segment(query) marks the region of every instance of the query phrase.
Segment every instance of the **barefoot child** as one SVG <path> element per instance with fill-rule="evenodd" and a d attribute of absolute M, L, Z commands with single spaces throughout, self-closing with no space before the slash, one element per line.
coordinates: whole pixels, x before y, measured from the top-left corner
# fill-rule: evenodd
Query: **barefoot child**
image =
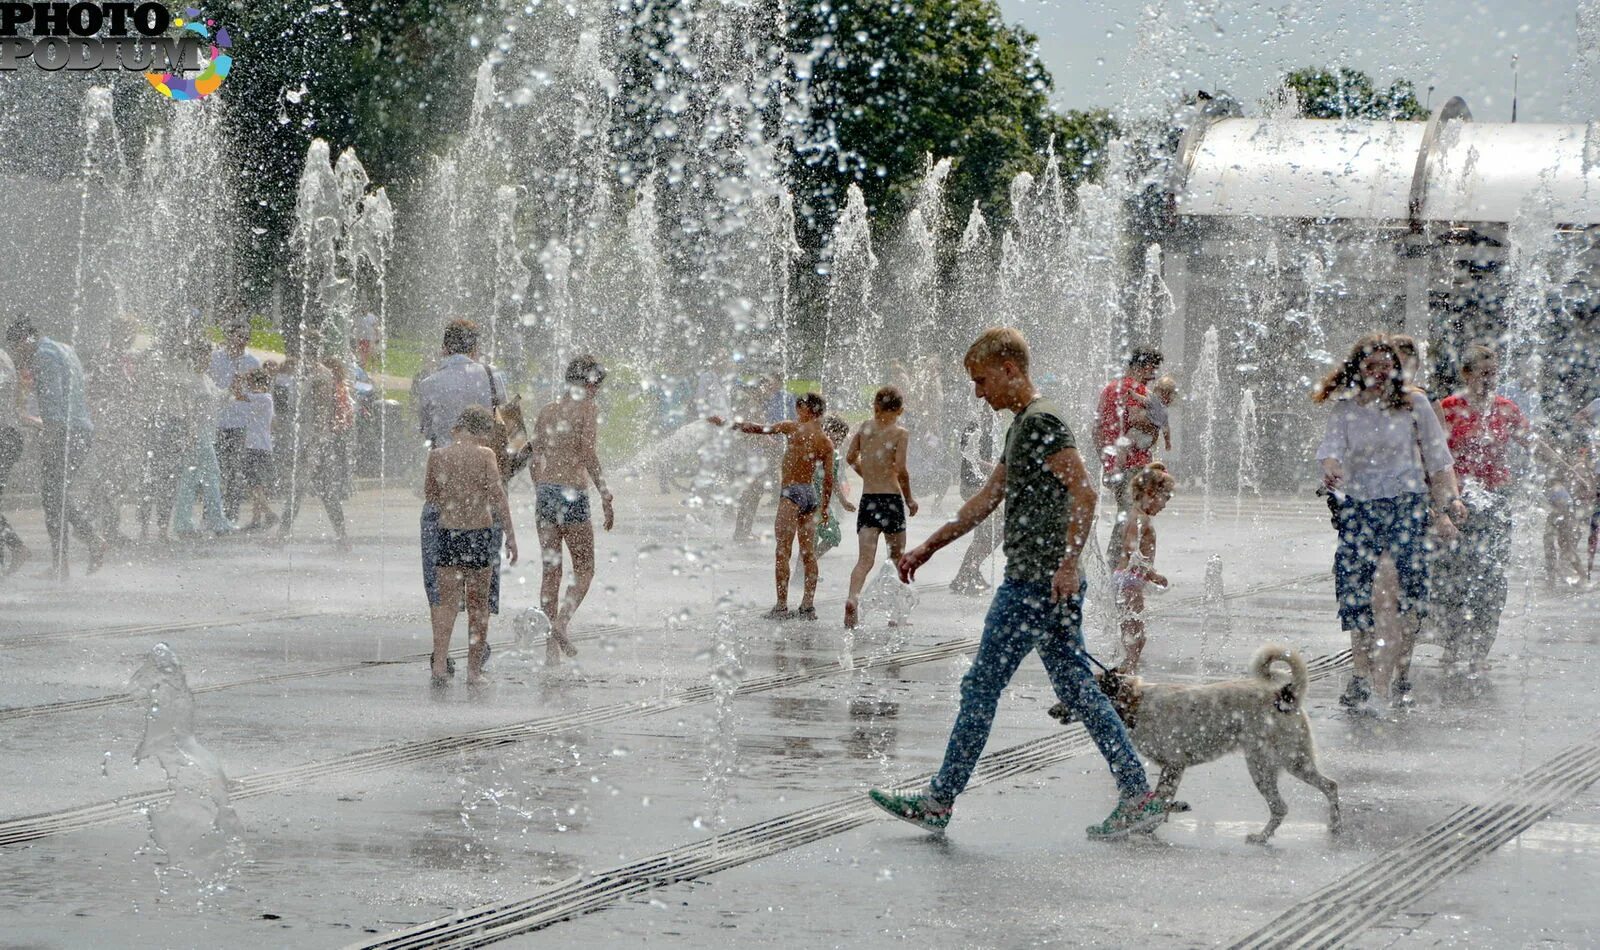
<path fill-rule="evenodd" d="M 1146 640 L 1143 618 L 1145 585 L 1151 583 L 1163 588 L 1167 586 L 1166 578 L 1154 570 L 1156 539 L 1153 519 L 1171 499 L 1176 482 L 1161 462 L 1153 462 L 1133 473 L 1130 488 L 1132 496 L 1129 517 L 1122 527 L 1124 538 L 1113 573 L 1124 654 L 1119 669 L 1128 674 L 1136 673 Z"/>
<path fill-rule="evenodd" d="M 731 427 L 746 434 L 786 436 L 787 444 L 781 463 L 781 497 L 775 521 L 776 546 L 775 559 L 776 603 L 767 616 L 774 619 L 787 619 L 793 616 L 808 620 L 815 620 L 814 598 L 817 581 L 817 565 L 815 547 L 815 527 L 819 510 L 822 523 L 829 521 L 828 508 L 834 488 L 833 460 L 834 446 L 819 424 L 827 406 L 823 395 L 812 392 L 796 399 L 797 421 L 782 421 L 765 425 L 735 420 Z M 790 550 L 798 538 L 804 573 L 804 594 L 799 610 L 792 616 L 787 604 Z M 824 474 L 820 500 L 812 482 L 813 474 L 820 465 Z M 711 416 L 706 420 L 717 427 L 724 424 L 723 417 Z"/>
<path fill-rule="evenodd" d="M 565 393 L 541 410 L 532 429 L 530 475 L 536 487 L 537 526 L 542 554 L 541 606 L 552 622 L 547 645 L 547 664 L 558 665 L 564 652 L 569 658 L 577 653 L 567 634 L 574 614 L 583 601 L 594 577 L 594 536 L 586 488 L 591 480 L 601 497 L 605 530 L 610 532 L 614 523 L 613 497 L 605 483 L 597 453 L 597 394 L 607 372 L 591 354 L 572 359 L 565 372 Z M 572 582 L 558 608 L 561 580 L 563 543 L 572 561 Z"/>
<path fill-rule="evenodd" d="M 467 683 L 479 684 L 488 646 L 490 572 L 495 556 L 495 521 L 504 526 L 505 550 L 511 565 L 518 559 L 514 528 L 494 451 L 483 444 L 491 437 L 495 421 L 486 407 L 470 406 L 462 412 L 452 432 L 452 444 L 429 452 L 425 477 L 425 500 L 439 510 L 439 534 L 437 554 L 439 603 L 431 608 L 433 635 L 432 682 L 435 687 L 445 685 L 453 671 L 448 655 L 456 614 L 464 592 L 467 606 L 469 639 Z"/>
<path fill-rule="evenodd" d="M 880 534 L 884 536 L 891 560 L 898 561 L 904 549 L 907 515 L 915 516 L 919 508 L 911 493 L 907 462 L 909 434 L 899 423 L 904 398 L 895 386 L 884 386 L 874 395 L 874 416 L 860 427 L 850 441 L 845 461 L 864 479 L 857 522 L 858 560 L 852 572 L 844 613 L 845 628 L 857 626 L 859 597 L 874 564 Z"/>
<path fill-rule="evenodd" d="M 1081 627 L 1084 589 L 1078 560 L 1093 524 L 1096 493 L 1060 409 L 1038 392 L 1029 375 L 1029 348 L 1017 329 L 997 327 L 983 331 L 963 361 L 976 393 L 993 411 L 1010 410 L 1017 414 L 1005 436 L 1003 456 L 982 488 L 924 542 L 899 558 L 899 573 L 905 583 L 940 549 L 961 537 L 1005 503 L 1005 580 L 996 591 L 977 652 L 960 688 L 960 706 L 940 769 L 925 791 L 907 795 L 871 789 L 869 799 L 893 815 L 928 830 L 942 830 L 949 822 L 956 799 L 966 787 L 987 742 L 1001 695 L 1028 653 L 1037 651 L 1058 697 L 1085 726 L 1107 764 L 1122 797 L 1109 818 L 1086 829 L 1090 839 L 1121 838 L 1166 819 L 1166 806 L 1149 789 L 1145 773 L 1121 719 L 1095 682 L 1086 658 Z"/>

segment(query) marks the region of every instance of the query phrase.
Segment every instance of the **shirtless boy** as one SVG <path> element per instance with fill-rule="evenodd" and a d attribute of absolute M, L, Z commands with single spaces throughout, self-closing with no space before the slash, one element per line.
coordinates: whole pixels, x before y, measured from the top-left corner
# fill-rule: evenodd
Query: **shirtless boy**
<path fill-rule="evenodd" d="M 586 595 L 594 576 L 594 538 L 586 487 L 591 481 L 600 494 L 606 532 L 614 525 L 613 497 L 604 480 L 596 448 L 597 414 L 596 396 L 607 372 L 591 354 L 572 359 L 565 372 L 566 392 L 541 410 L 532 430 L 530 474 L 536 488 L 536 521 L 542 556 L 541 607 L 552 622 L 547 647 L 547 664 L 560 664 L 562 654 L 575 657 L 577 651 L 567 636 L 571 619 Z M 562 577 L 562 546 L 564 542 L 572 562 L 573 579 L 558 612 L 557 603 Z"/>
<path fill-rule="evenodd" d="M 846 461 L 864 480 L 857 518 L 858 560 L 852 573 L 844 613 L 844 624 L 848 629 L 857 626 L 859 596 L 874 564 L 880 533 L 886 539 L 891 560 L 898 561 L 904 550 L 907 515 L 915 516 L 919 507 L 912 496 L 907 465 L 909 434 L 898 422 L 903 409 L 903 396 L 895 386 L 884 386 L 877 391 L 873 399 L 874 416 L 860 427 L 849 442 Z"/>
<path fill-rule="evenodd" d="M 808 620 L 815 620 L 814 596 L 817 580 L 817 569 L 815 520 L 819 515 L 825 525 L 834 485 L 832 461 L 834 446 L 820 425 L 827 404 L 820 393 L 807 393 L 796 399 L 797 421 L 781 421 L 766 425 L 736 420 L 731 424 L 735 430 L 748 434 L 781 435 L 787 437 L 787 446 L 781 462 L 781 497 L 775 521 L 776 546 L 775 557 L 776 603 L 767 616 L 775 619 L 787 619 L 793 616 Z M 792 614 L 787 605 L 790 551 L 798 538 L 804 574 L 804 594 L 799 610 Z M 820 500 L 812 483 L 813 474 L 819 465 L 823 468 L 823 485 Z M 721 416 L 709 416 L 707 421 L 716 426 L 725 424 Z"/>
<path fill-rule="evenodd" d="M 453 670 L 448 655 L 456 614 L 465 588 L 469 630 L 468 685 L 479 684 L 488 648 L 489 597 L 490 575 L 495 555 L 494 523 L 504 525 L 504 543 L 509 562 L 514 565 L 518 555 L 514 528 L 494 451 L 483 444 L 492 434 L 494 420 L 487 407 L 471 406 L 463 411 L 453 431 L 453 442 L 447 447 L 430 451 L 425 476 L 425 500 L 439 511 L 438 571 L 439 603 L 431 608 L 433 635 L 432 682 L 435 687 L 446 685 Z"/>

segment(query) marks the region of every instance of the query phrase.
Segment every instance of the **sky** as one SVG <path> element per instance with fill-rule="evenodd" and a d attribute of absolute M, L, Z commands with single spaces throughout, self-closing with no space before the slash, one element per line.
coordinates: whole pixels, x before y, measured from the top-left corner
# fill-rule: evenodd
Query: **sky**
<path fill-rule="evenodd" d="M 1518 121 L 1585 122 L 1600 118 L 1600 0 L 1261 0 L 998 0 L 1006 18 L 1038 35 L 1040 56 L 1055 78 L 1054 105 L 1065 110 L 1105 106 L 1116 110 L 1148 108 L 1169 91 L 1202 89 L 1230 91 L 1252 113 L 1285 72 L 1302 65 L 1353 66 L 1369 73 L 1381 88 L 1399 77 L 1415 82 L 1418 98 L 1440 106 L 1452 96 L 1463 96 L 1477 121 L 1507 121 L 1511 116 L 1513 55 L 1519 57 Z"/>

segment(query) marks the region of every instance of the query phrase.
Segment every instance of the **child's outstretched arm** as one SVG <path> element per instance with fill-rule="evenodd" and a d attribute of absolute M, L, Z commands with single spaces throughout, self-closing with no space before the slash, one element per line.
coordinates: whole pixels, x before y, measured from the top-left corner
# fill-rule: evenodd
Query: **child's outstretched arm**
<path fill-rule="evenodd" d="M 722 416 L 713 415 L 707 417 L 707 421 L 712 425 L 720 427 L 727 425 L 736 431 L 747 434 L 760 435 L 789 434 L 796 430 L 798 423 L 789 420 L 768 424 L 753 423 L 740 420 L 725 420 Z"/>

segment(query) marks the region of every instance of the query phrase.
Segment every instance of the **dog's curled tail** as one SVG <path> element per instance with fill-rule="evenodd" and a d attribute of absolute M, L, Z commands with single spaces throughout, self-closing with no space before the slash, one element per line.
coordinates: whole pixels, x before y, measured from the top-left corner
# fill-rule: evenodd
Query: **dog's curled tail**
<path fill-rule="evenodd" d="M 1250 669 L 1253 676 L 1265 680 L 1271 680 L 1270 670 L 1273 664 L 1281 661 L 1289 667 L 1292 679 L 1286 689 L 1296 703 L 1303 701 L 1307 693 L 1309 682 L 1307 667 L 1298 652 L 1280 644 L 1271 643 L 1264 646 L 1258 651 L 1252 661 Z"/>

